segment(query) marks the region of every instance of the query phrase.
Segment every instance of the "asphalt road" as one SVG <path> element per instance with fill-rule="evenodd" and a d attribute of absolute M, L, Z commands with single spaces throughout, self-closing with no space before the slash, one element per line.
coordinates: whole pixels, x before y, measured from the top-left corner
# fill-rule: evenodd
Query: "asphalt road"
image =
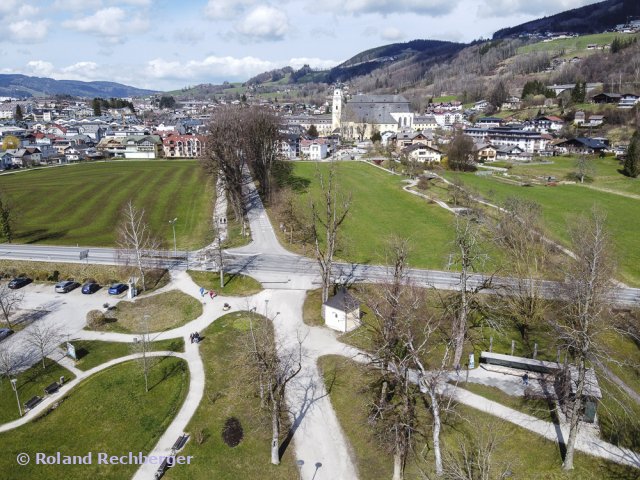
<path fill-rule="evenodd" d="M 244 273 L 258 276 L 261 279 L 276 278 L 281 288 L 292 288 L 289 284 L 299 286 L 301 280 L 306 285 L 319 283 L 319 269 L 315 260 L 288 253 L 282 249 L 280 253 L 252 252 L 252 248 L 245 248 L 227 254 L 225 261 L 225 270 L 232 273 Z M 86 261 L 92 264 L 117 264 L 116 250 L 107 248 L 43 246 L 8 244 L 1 244 L 0 249 L 0 259 L 80 263 Z M 386 266 L 337 263 L 334 272 L 335 280 L 341 283 L 366 282 L 381 282 L 390 277 Z M 411 269 L 409 275 L 415 284 L 438 289 L 455 290 L 459 285 L 459 272 L 418 269 Z M 194 269 L 199 270 L 214 269 L 215 265 L 206 260 L 198 253 L 191 252 L 187 261 L 185 252 L 178 252 L 178 257 L 174 257 L 172 252 L 158 252 L 157 262 L 159 266 L 181 269 Z M 619 287 L 614 291 L 613 299 L 618 305 L 633 306 L 640 306 L 640 289 Z M 542 281 L 542 290 L 548 298 L 558 297 L 562 286 L 556 282 Z M 514 280 L 504 277 L 494 277 L 492 284 L 494 289 L 512 284 Z M 469 286 L 478 286 L 487 279 L 481 275 L 472 275 Z M 89 251 L 87 260 L 80 260 L 80 251 Z M 265 218 L 261 218 L 262 228 L 265 228 Z"/>

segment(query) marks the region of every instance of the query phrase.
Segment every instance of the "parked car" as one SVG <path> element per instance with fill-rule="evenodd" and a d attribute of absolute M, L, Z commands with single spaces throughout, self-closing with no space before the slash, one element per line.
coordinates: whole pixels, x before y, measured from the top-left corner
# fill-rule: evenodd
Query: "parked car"
<path fill-rule="evenodd" d="M 0 341 L 4 340 L 12 334 L 14 333 L 14 331 L 8 328 L 0 328 Z"/>
<path fill-rule="evenodd" d="M 68 293 L 68 292 L 73 290 L 79 286 L 80 285 L 78 282 L 72 281 L 62 281 L 55 285 L 55 292 L 58 293 Z"/>
<path fill-rule="evenodd" d="M 8 287 L 8 288 L 13 289 L 18 289 L 23 287 L 32 282 L 32 279 L 31 279 L 27 277 L 16 277 L 9 282 Z"/>
<path fill-rule="evenodd" d="M 111 295 L 116 295 L 120 294 L 124 292 L 129 289 L 128 285 L 122 283 L 118 283 L 110 286 L 108 293 Z"/>
<path fill-rule="evenodd" d="M 100 289 L 100 285 L 98 283 L 94 282 L 86 282 L 82 287 L 81 292 L 84 294 L 91 294 L 95 292 Z"/>

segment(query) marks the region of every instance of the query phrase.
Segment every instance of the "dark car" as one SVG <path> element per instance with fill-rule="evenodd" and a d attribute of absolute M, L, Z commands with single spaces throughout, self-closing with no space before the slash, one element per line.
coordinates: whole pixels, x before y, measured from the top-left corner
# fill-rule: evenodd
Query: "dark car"
<path fill-rule="evenodd" d="M 8 328 L 0 328 L 0 341 L 4 340 L 12 334 L 14 333 L 14 331 Z"/>
<path fill-rule="evenodd" d="M 62 281 L 55 285 L 55 291 L 58 293 L 67 293 L 76 288 L 80 285 L 78 282 L 72 281 Z"/>
<path fill-rule="evenodd" d="M 23 287 L 27 285 L 32 282 L 32 279 L 25 277 L 18 277 L 11 280 L 8 285 L 8 288 L 13 289 L 18 289 Z"/>
<path fill-rule="evenodd" d="M 100 285 L 98 283 L 94 282 L 88 282 L 83 285 L 81 290 L 83 294 L 91 294 L 95 292 L 100 289 Z"/>
<path fill-rule="evenodd" d="M 116 295 L 120 294 L 124 292 L 129 289 L 128 285 L 122 283 L 118 283 L 110 286 L 108 293 L 111 295 Z"/>

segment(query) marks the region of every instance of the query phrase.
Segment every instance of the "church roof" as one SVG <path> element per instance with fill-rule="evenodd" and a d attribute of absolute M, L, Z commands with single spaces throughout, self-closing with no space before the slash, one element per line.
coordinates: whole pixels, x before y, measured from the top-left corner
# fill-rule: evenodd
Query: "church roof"
<path fill-rule="evenodd" d="M 396 95 L 356 95 L 349 100 L 345 106 L 346 119 L 356 121 L 374 124 L 395 124 L 396 120 L 390 115 L 393 113 L 411 113 L 409 102 L 404 96 Z"/>

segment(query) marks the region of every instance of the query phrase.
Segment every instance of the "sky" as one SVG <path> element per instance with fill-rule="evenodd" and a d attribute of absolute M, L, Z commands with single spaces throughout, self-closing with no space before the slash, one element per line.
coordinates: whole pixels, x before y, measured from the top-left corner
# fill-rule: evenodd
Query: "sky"
<path fill-rule="evenodd" d="M 368 48 L 415 39 L 433 39 L 464 42 L 490 37 L 496 30 L 595 2 L 590 0 L 213 0 L 0 0 L 0 72 L 83 81 L 113 81 L 137 87 L 165 91 L 205 83 L 244 81 L 256 74 L 288 65 L 298 69 L 306 63 L 315 68 L 330 68 Z"/>

